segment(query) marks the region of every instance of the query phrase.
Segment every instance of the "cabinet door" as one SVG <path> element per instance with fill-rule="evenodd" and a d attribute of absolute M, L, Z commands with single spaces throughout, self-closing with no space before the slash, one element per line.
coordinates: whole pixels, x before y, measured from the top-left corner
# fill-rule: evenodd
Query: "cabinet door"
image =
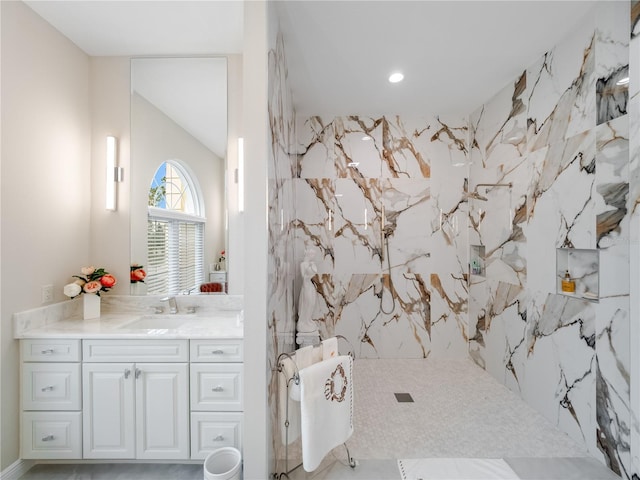
<path fill-rule="evenodd" d="M 189 410 L 188 363 L 155 363 L 151 364 L 136 364 L 136 432 L 137 458 L 144 459 L 188 459 L 190 455 L 189 448 Z"/>
<path fill-rule="evenodd" d="M 109 458 L 114 459 L 135 458 L 135 430 L 134 365 L 129 363 L 109 364 L 96 364 L 84 363 L 83 368 L 83 446 L 84 458 Z"/>

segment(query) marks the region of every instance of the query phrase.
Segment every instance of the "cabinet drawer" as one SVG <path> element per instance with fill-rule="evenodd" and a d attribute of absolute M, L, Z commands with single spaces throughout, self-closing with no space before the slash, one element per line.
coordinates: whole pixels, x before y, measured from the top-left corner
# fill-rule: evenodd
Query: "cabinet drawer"
<path fill-rule="evenodd" d="M 60 339 L 28 339 L 21 340 L 22 360 L 26 362 L 76 362 L 80 361 L 80 340 Z"/>
<path fill-rule="evenodd" d="M 81 422 L 81 412 L 23 412 L 22 417 L 22 458 L 29 459 L 82 459 Z"/>
<path fill-rule="evenodd" d="M 83 340 L 83 361 L 88 362 L 188 362 L 188 340 L 153 340 Z"/>
<path fill-rule="evenodd" d="M 243 368 L 242 364 L 192 364 L 190 368 L 190 379 L 191 409 L 202 411 L 241 411 L 243 407 L 242 396 Z"/>
<path fill-rule="evenodd" d="M 80 363 L 24 363 L 22 369 L 22 397 L 24 410 L 81 410 Z"/>
<path fill-rule="evenodd" d="M 222 447 L 234 447 L 241 450 L 242 446 L 241 436 L 242 432 L 242 413 L 225 413 L 195 412 L 191 414 L 191 459 L 205 459 L 210 452 Z"/>
<path fill-rule="evenodd" d="M 233 340 L 191 340 L 190 347 L 190 362 L 243 362 L 243 344 L 242 340 L 235 339 Z"/>

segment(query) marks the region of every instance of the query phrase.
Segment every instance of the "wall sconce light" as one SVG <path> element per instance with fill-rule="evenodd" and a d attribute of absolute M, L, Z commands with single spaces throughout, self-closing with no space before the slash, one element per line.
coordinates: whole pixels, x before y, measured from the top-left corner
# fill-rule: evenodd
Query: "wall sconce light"
<path fill-rule="evenodd" d="M 113 136 L 106 136 L 106 188 L 105 192 L 106 204 L 106 209 L 112 211 L 117 211 L 116 202 L 117 182 L 122 181 L 122 168 L 117 166 L 117 139 Z"/>
<path fill-rule="evenodd" d="M 239 212 L 244 212 L 244 144 L 243 139 L 241 136 L 238 140 L 238 168 L 237 172 L 238 194 L 238 208 Z"/>

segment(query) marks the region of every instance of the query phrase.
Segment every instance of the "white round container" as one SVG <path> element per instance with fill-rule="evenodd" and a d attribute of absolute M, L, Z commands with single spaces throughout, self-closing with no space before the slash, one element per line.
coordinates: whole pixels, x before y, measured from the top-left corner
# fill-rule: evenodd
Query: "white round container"
<path fill-rule="evenodd" d="M 207 456 L 204 462 L 204 480 L 241 480 L 241 454 L 238 449 L 231 447 L 223 447 L 212 452 Z"/>

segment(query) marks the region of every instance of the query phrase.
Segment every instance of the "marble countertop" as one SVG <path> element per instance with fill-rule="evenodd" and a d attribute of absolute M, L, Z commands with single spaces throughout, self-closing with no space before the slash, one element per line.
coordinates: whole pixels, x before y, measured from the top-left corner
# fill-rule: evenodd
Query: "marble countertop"
<path fill-rule="evenodd" d="M 162 338 L 171 339 L 239 339 L 243 337 L 243 322 L 242 313 L 238 311 L 218 311 L 214 312 L 191 314 L 157 314 L 111 313 L 102 315 L 96 319 L 86 320 L 75 317 L 62 319 L 21 329 L 15 332 L 14 338 L 65 338 L 88 339 L 158 339 Z"/>

